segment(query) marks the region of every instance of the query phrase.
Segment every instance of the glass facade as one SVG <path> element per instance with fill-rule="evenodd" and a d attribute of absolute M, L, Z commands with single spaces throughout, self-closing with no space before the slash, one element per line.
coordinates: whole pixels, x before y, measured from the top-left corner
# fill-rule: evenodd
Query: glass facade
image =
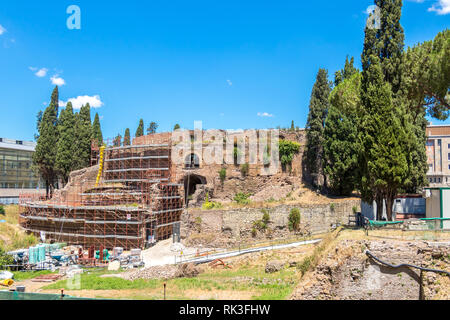
<path fill-rule="evenodd" d="M 13 148 L 4 147 L 5 143 L 0 146 L 0 189 L 35 189 L 40 186 L 39 179 L 34 173 L 32 169 L 32 157 L 33 151 L 22 150 Z"/>

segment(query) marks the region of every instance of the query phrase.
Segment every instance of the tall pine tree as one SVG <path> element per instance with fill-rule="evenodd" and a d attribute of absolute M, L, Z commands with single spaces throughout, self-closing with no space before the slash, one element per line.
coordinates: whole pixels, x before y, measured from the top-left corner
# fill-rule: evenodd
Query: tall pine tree
<path fill-rule="evenodd" d="M 96 140 L 98 144 L 98 146 L 102 146 L 103 144 L 103 137 L 101 129 L 100 121 L 98 113 L 96 113 L 92 127 L 92 139 Z"/>
<path fill-rule="evenodd" d="M 310 101 L 308 118 L 306 126 L 306 134 L 307 142 L 304 157 L 305 168 L 310 176 L 311 183 L 316 187 L 322 187 L 324 184 L 323 170 L 322 166 L 324 135 L 324 124 L 329 103 L 329 96 L 331 89 L 331 85 L 328 79 L 328 72 L 324 69 L 319 69 L 314 86 L 313 87 Z"/>
<path fill-rule="evenodd" d="M 58 106 L 58 86 L 53 91 L 50 105 L 46 108 L 38 125 L 39 131 L 39 138 L 38 136 L 36 147 L 32 157 L 33 165 L 45 182 L 46 186 L 46 193 L 48 198 L 52 196 L 57 176 L 56 163 L 56 146 L 58 142 L 57 114 Z"/>
<path fill-rule="evenodd" d="M 123 141 L 123 146 L 129 146 L 131 143 L 130 133 L 130 129 L 128 128 L 126 128 Z"/>
<path fill-rule="evenodd" d="M 77 138 L 76 141 L 77 149 L 74 155 L 75 166 L 74 167 L 75 170 L 81 169 L 89 166 L 91 154 L 91 147 L 92 127 L 90 113 L 90 106 L 88 102 L 87 104 L 82 106 L 79 113 L 76 116 L 76 134 Z"/>
<path fill-rule="evenodd" d="M 61 111 L 58 124 L 59 139 L 57 144 L 56 167 L 61 178 L 64 183 L 67 183 L 70 172 L 74 169 L 74 154 L 77 148 L 76 141 L 76 136 L 75 132 L 76 122 L 75 116 L 73 112 L 72 103 L 68 101 L 66 108 Z"/>
<path fill-rule="evenodd" d="M 138 128 L 137 129 L 135 135 L 135 137 L 139 137 L 144 135 L 144 123 L 143 119 L 140 119 Z"/>
<path fill-rule="evenodd" d="M 384 80 L 381 64 L 378 57 L 372 56 L 369 68 L 363 72 L 362 87 L 366 88 L 362 93 L 362 101 L 365 108 L 360 127 L 360 138 L 362 149 L 360 154 L 365 169 L 362 175 L 363 197 L 377 200 L 377 219 L 381 219 L 383 198 L 386 202 L 386 211 L 388 220 L 392 222 L 392 207 L 396 196 L 403 186 L 408 174 L 408 164 L 407 153 L 408 133 L 403 124 L 406 115 L 402 106 L 395 106 L 392 97 L 391 85 Z"/>

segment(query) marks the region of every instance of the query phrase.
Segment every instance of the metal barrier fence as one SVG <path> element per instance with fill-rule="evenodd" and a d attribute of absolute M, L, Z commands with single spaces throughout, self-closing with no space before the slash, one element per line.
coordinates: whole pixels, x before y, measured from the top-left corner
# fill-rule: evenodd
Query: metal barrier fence
<path fill-rule="evenodd" d="M 278 239 L 248 242 L 243 243 L 239 242 L 238 246 L 230 248 L 208 250 L 202 251 L 198 251 L 192 254 L 181 254 L 174 256 L 174 260 L 176 264 L 186 262 L 197 258 L 201 258 L 213 256 L 221 254 L 225 254 L 235 252 L 239 252 L 261 247 L 267 247 L 293 243 L 307 241 L 316 239 L 328 232 L 322 232 L 324 233 L 311 234 L 307 236 L 284 238 L 286 239 Z"/>
<path fill-rule="evenodd" d="M 450 229 L 444 228 L 444 221 L 450 220 L 450 218 L 422 218 L 420 219 L 390 222 L 366 220 L 365 231 L 367 236 L 377 237 L 406 240 L 431 240 L 450 239 Z M 392 232 L 392 235 L 397 235 L 394 237 L 389 237 L 384 233 L 389 233 Z M 397 236 L 400 232 L 400 237 Z"/>
<path fill-rule="evenodd" d="M 84 298 L 76 297 L 68 295 L 60 294 L 52 294 L 34 293 L 30 293 L 14 291 L 0 291 L 0 300 L 96 300 L 91 298 Z"/>

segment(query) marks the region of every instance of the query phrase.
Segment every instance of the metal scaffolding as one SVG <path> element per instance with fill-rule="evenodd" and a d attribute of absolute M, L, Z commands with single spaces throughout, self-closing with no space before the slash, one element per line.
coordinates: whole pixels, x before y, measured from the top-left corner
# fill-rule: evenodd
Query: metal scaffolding
<path fill-rule="evenodd" d="M 37 235 L 45 234 L 46 239 L 85 247 L 107 248 L 122 247 L 127 250 L 133 248 L 143 248 L 146 244 L 171 237 L 174 230 L 179 230 L 180 217 L 183 211 L 183 186 L 172 182 L 170 144 L 135 145 L 116 147 L 107 144 L 100 183 L 96 186 L 96 181 L 84 181 L 73 183 L 49 200 L 38 199 L 33 195 L 20 195 L 20 224 L 26 230 Z M 91 165 L 95 165 L 98 160 L 98 146 L 93 142 L 92 147 Z"/>

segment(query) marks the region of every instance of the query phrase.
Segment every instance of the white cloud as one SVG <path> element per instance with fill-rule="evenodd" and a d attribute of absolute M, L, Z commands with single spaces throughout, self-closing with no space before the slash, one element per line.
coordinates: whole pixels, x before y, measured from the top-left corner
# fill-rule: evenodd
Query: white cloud
<path fill-rule="evenodd" d="M 65 107 L 69 101 L 72 103 L 73 109 L 79 109 L 84 105 L 89 104 L 91 108 L 99 108 L 103 106 L 104 104 L 101 100 L 100 96 L 98 95 L 90 96 L 87 95 L 83 96 L 79 96 L 75 98 L 71 98 L 67 101 L 66 102 L 62 101 L 59 101 L 59 106 L 61 107 Z"/>
<path fill-rule="evenodd" d="M 51 81 L 53 85 L 62 86 L 66 84 L 64 79 L 60 77 L 58 76 L 60 75 L 55 75 L 49 79 L 51 80 Z"/>
<path fill-rule="evenodd" d="M 260 113 L 262 112 L 259 112 L 256 114 L 260 117 L 273 117 L 273 114 L 270 114 L 266 112 Z"/>
<path fill-rule="evenodd" d="M 41 77 L 41 78 L 46 76 L 48 71 L 48 69 L 44 68 L 42 68 L 38 70 L 35 74 L 37 77 Z"/>
<path fill-rule="evenodd" d="M 439 15 L 445 15 L 450 13 L 450 0 L 439 0 L 438 3 L 433 4 L 428 10 L 430 12 L 435 12 Z"/>
<path fill-rule="evenodd" d="M 232 80 L 226 80 L 229 86 L 232 86 L 234 84 L 230 81 Z"/>
<path fill-rule="evenodd" d="M 0 35 L 4 34 L 7 30 L 1 25 L 0 26 Z"/>

